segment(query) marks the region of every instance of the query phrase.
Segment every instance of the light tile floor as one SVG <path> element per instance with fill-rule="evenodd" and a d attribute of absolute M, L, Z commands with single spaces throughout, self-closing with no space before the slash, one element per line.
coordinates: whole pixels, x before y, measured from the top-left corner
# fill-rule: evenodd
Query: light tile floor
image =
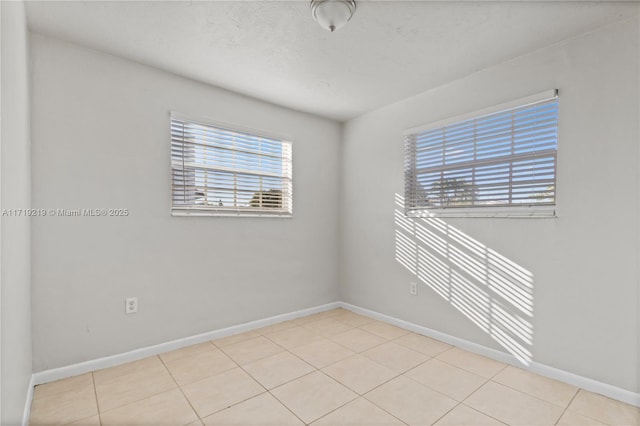
<path fill-rule="evenodd" d="M 382 322 L 340 308 L 233 336 L 193 346 L 126 364 L 35 387 L 30 424 L 119 425 L 191 425 L 258 426 L 330 425 L 339 426 L 428 425 L 638 425 L 640 414 L 637 408 L 572 386 L 524 371 Z"/>

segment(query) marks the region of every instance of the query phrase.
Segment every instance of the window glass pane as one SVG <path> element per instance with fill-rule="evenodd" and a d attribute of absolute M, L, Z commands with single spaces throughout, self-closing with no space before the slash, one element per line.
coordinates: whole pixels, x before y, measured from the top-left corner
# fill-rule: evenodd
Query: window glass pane
<path fill-rule="evenodd" d="M 174 211 L 193 209 L 215 213 L 266 214 L 290 215 L 292 203 L 291 158 L 291 146 L 289 142 L 222 128 L 172 118 L 171 123 L 172 142 L 171 146 L 173 177 L 173 190 L 172 203 Z"/>
<path fill-rule="evenodd" d="M 557 147 L 558 106 L 557 97 L 549 100 L 480 117 L 409 135 L 405 139 L 405 188 L 408 211 L 435 208 L 483 207 L 550 205 L 555 204 L 556 155 Z"/>

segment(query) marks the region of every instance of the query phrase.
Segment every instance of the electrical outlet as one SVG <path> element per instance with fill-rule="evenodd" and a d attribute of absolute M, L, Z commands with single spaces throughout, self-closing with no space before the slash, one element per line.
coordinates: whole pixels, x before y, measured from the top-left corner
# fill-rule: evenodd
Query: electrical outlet
<path fill-rule="evenodd" d="M 417 294 L 417 283 L 415 282 L 410 282 L 409 287 L 409 294 L 412 295 L 416 296 Z"/>
<path fill-rule="evenodd" d="M 138 307 L 138 301 L 137 297 L 133 297 L 129 298 L 126 298 L 126 302 L 125 311 L 126 314 L 132 314 L 137 313 Z"/>

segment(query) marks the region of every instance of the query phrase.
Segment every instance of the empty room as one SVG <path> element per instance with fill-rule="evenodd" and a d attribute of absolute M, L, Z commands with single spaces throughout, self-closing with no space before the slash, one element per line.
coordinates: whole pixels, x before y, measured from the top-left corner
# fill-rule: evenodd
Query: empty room
<path fill-rule="evenodd" d="M 74 1 L 0 1 L 1 80 L 0 203 L 0 425 L 116 425 L 327 426 L 640 425 L 640 1 L 406 1 L 402 0 Z"/>

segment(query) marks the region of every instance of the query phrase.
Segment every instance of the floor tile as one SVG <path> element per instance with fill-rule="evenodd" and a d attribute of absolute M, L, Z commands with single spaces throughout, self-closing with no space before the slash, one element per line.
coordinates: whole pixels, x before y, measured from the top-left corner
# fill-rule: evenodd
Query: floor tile
<path fill-rule="evenodd" d="M 101 382 L 107 382 L 123 378 L 133 374 L 139 374 L 144 372 L 155 373 L 166 369 L 160 360 L 158 356 L 151 356 L 145 358 L 111 367 L 94 371 L 93 373 L 94 383 Z"/>
<path fill-rule="evenodd" d="M 330 314 L 328 310 L 327 312 L 323 312 L 294 319 L 294 320 L 291 321 L 300 326 L 323 319 L 330 318 L 336 314 Z"/>
<path fill-rule="evenodd" d="M 310 423 L 352 400 L 358 396 L 347 388 L 322 373 L 318 371 L 291 382 L 274 389 L 271 391 L 274 396 L 301 419 L 306 423 Z"/>
<path fill-rule="evenodd" d="M 262 336 L 257 337 L 246 340 L 221 347 L 222 351 L 238 364 L 242 365 L 282 352 L 284 349 L 266 338 Z"/>
<path fill-rule="evenodd" d="M 302 326 L 307 329 L 317 334 L 324 336 L 332 336 L 341 333 L 345 332 L 353 328 L 353 327 L 344 323 L 331 318 L 326 318 L 304 324 Z"/>
<path fill-rule="evenodd" d="M 91 372 L 82 375 L 46 384 L 36 386 L 31 409 L 30 423 L 34 425 L 55 424 L 65 424 L 97 415 L 98 411 Z"/>
<path fill-rule="evenodd" d="M 329 310 L 320 312 L 312 315 L 310 317 L 317 319 L 332 318 L 345 312 L 349 312 L 344 309 L 340 308 L 336 308 L 336 309 Z"/>
<path fill-rule="evenodd" d="M 326 311 L 324 313 L 329 316 L 335 316 L 343 314 L 349 312 L 348 310 L 341 307 L 339 307 L 334 309 Z"/>
<path fill-rule="evenodd" d="M 399 344 L 408 348 L 432 357 L 437 355 L 452 348 L 453 346 L 428 337 L 414 333 L 410 333 L 393 340 L 394 343 Z"/>
<path fill-rule="evenodd" d="M 94 382 L 100 410 L 105 411 L 137 401 L 148 398 L 154 395 L 176 388 L 176 383 L 158 357 L 154 356 L 118 366 L 94 372 Z"/>
<path fill-rule="evenodd" d="M 526 371 L 512 366 L 508 366 L 498 373 L 492 380 L 538 398 L 561 406 L 566 407 L 579 390 L 576 387 L 532 373 Z"/>
<path fill-rule="evenodd" d="M 605 423 L 613 425 L 636 425 L 640 424 L 640 409 L 624 403 L 581 389 L 569 406 L 569 410 Z"/>
<path fill-rule="evenodd" d="M 289 350 L 296 347 L 306 345 L 322 339 L 322 337 L 315 333 L 303 327 L 297 326 L 296 327 L 266 335 L 266 337 L 281 346 Z"/>
<path fill-rule="evenodd" d="M 386 323 L 379 321 L 374 321 L 361 326 L 360 328 L 373 334 L 377 335 L 381 337 L 389 340 L 397 338 L 406 334 L 410 333 L 409 331 Z"/>
<path fill-rule="evenodd" d="M 596 426 L 605 425 L 605 423 L 602 423 L 596 420 L 582 415 L 575 412 L 571 410 L 566 410 L 556 425 L 563 426 Z"/>
<path fill-rule="evenodd" d="M 33 400 L 37 399 L 55 396 L 63 393 L 84 391 L 88 387 L 93 387 L 93 382 L 92 373 L 87 373 L 85 374 L 79 375 L 67 378 L 44 384 L 36 385 L 33 394 Z"/>
<path fill-rule="evenodd" d="M 438 426 L 503 426 L 503 423 L 462 404 L 460 404 L 449 412 L 434 425 Z"/>
<path fill-rule="evenodd" d="M 187 398 L 200 418 L 207 416 L 237 403 L 245 400 L 264 392 L 264 388 L 260 385 L 246 373 L 239 368 L 236 368 L 206 379 L 184 386 L 183 390 Z"/>
<path fill-rule="evenodd" d="M 331 337 L 331 340 L 355 352 L 361 352 L 386 342 L 386 340 L 380 337 L 360 329 L 356 328 L 343 333 L 341 333 Z"/>
<path fill-rule="evenodd" d="M 374 319 L 361 315 L 349 311 L 345 311 L 345 312 L 334 315 L 333 318 L 346 324 L 355 327 L 359 327 L 368 323 L 375 321 Z"/>
<path fill-rule="evenodd" d="M 387 413 L 364 398 L 359 398 L 353 401 L 321 418 L 312 424 L 312 426 L 387 426 L 404 425 L 404 423 Z"/>
<path fill-rule="evenodd" d="M 545 401 L 540 400 L 492 381 L 488 382 L 466 399 L 464 403 L 474 409 L 510 425 L 553 425 L 560 417 L 564 410 L 563 408 Z"/>
<path fill-rule="evenodd" d="M 284 352 L 247 364 L 242 368 L 266 388 L 270 389 L 285 383 L 309 373 L 315 370 L 315 368 L 288 352 Z"/>
<path fill-rule="evenodd" d="M 184 425 L 198 420 L 198 417 L 182 393 L 181 389 L 175 389 L 170 391 L 159 394 L 149 398 L 101 413 L 102 425 L 158 425 Z"/>
<path fill-rule="evenodd" d="M 293 321 L 284 321 L 257 329 L 256 332 L 263 335 L 285 330 L 297 326 L 297 324 Z"/>
<path fill-rule="evenodd" d="M 99 414 L 88 418 L 81 419 L 74 422 L 68 424 L 68 426 L 101 426 L 101 422 Z"/>
<path fill-rule="evenodd" d="M 220 348 L 244 341 L 261 336 L 257 331 L 248 331 L 246 332 L 237 334 L 222 338 L 211 341 L 214 345 Z"/>
<path fill-rule="evenodd" d="M 389 342 L 378 346 L 361 353 L 365 356 L 388 368 L 401 373 L 411 369 L 429 359 L 428 356 L 392 342 Z"/>
<path fill-rule="evenodd" d="M 485 383 L 487 379 L 443 362 L 436 359 L 432 359 L 405 373 L 405 376 L 448 396 L 458 401 L 462 401 Z"/>
<path fill-rule="evenodd" d="M 271 395 L 269 393 L 265 393 L 209 416 L 203 419 L 204 424 L 208 426 L 292 426 L 304 425 L 304 423 L 293 414 Z"/>
<path fill-rule="evenodd" d="M 438 393 L 420 384 L 405 377 L 401 376 L 367 393 L 365 397 L 376 405 L 403 421 L 413 425 L 431 425 L 456 405 L 456 401 Z"/>
<path fill-rule="evenodd" d="M 488 378 L 492 377 L 506 366 L 506 364 L 466 351 L 456 347 L 453 348 L 438 355 L 437 359 L 441 360 L 458 367 L 484 377 Z"/>
<path fill-rule="evenodd" d="M 163 362 L 170 362 L 179 360 L 184 358 L 189 357 L 203 353 L 208 353 L 213 350 L 218 348 L 211 342 L 205 342 L 203 343 L 188 346 L 175 350 L 163 353 L 159 355 Z"/>
<path fill-rule="evenodd" d="M 375 387 L 391 379 L 399 374 L 361 355 L 357 354 L 329 366 L 323 369 L 325 373 L 352 390 L 360 394 L 364 394 Z"/>
<path fill-rule="evenodd" d="M 323 368 L 333 363 L 348 357 L 354 354 L 354 352 L 328 339 L 324 339 L 305 345 L 297 347 L 291 349 L 291 352 L 295 354 L 310 364 L 317 368 Z"/>
<path fill-rule="evenodd" d="M 200 417 L 209 425 L 242 426 L 300 426 L 304 424 L 341 426 L 426 425 L 452 426 L 513 425 L 597 425 L 640 426 L 640 410 L 635 407 L 474 354 L 441 342 L 344 309 L 335 309 L 177 350 L 114 367 L 38 386 L 34 390 L 30 424 L 60 424 L 94 426 L 104 424 L 205 426 Z"/>
<path fill-rule="evenodd" d="M 170 373 L 181 386 L 206 378 L 236 367 L 237 365 L 226 355 L 212 344 L 208 342 L 201 345 L 194 345 L 200 347 L 197 349 L 187 348 L 161 355 L 160 356 Z"/>

